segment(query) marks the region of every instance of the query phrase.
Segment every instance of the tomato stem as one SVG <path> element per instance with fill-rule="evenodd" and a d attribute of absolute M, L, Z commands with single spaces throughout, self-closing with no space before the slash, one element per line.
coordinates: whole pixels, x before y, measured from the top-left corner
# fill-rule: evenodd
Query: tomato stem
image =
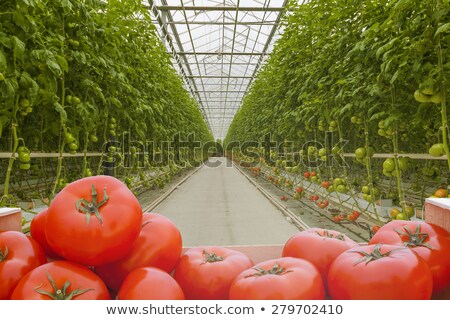
<path fill-rule="evenodd" d="M 39 289 L 42 285 L 42 284 L 33 290 L 36 292 L 40 294 L 45 295 L 49 297 L 54 300 L 71 300 L 76 296 L 83 294 L 94 289 L 77 289 L 69 293 L 67 291 L 71 284 L 68 280 L 63 284 L 62 288 L 58 288 L 55 282 L 49 273 L 47 273 L 47 278 L 49 281 L 53 289 L 53 292 L 44 291 Z"/>
<path fill-rule="evenodd" d="M 210 253 L 205 250 L 203 250 L 203 253 L 205 257 L 205 259 L 204 263 L 211 263 L 221 261 L 225 260 L 224 259 L 223 257 L 218 255 L 215 253 L 214 252 Z"/>
<path fill-rule="evenodd" d="M 424 243 L 428 238 L 429 240 L 429 235 L 426 233 L 421 233 L 421 226 L 417 225 L 415 232 L 412 232 L 408 227 L 404 226 L 403 227 L 404 231 L 398 230 L 399 229 L 394 229 L 395 232 L 401 236 L 406 236 L 408 240 L 404 242 L 403 245 L 407 247 L 414 247 L 421 246 L 426 247 L 430 249 L 432 249 L 432 248 L 428 243 Z"/>
<path fill-rule="evenodd" d="M 100 222 L 102 225 L 103 223 L 102 218 L 99 212 L 99 208 L 105 204 L 106 204 L 109 198 L 108 198 L 106 190 L 106 187 L 104 188 L 103 199 L 102 201 L 98 202 L 98 195 L 94 183 L 92 186 L 92 199 L 90 202 L 83 198 L 78 200 L 76 203 L 76 207 L 79 212 L 85 213 L 86 221 L 87 224 L 89 224 L 91 215 L 94 214 Z"/>
<path fill-rule="evenodd" d="M 8 248 L 9 247 L 5 246 L 4 253 L 0 247 L 0 262 L 4 261 L 7 258 L 8 254 L 9 250 L 8 252 Z"/>
<path fill-rule="evenodd" d="M 363 262 L 367 264 L 372 261 L 378 260 L 389 256 L 391 252 L 399 249 L 395 249 L 387 252 L 383 254 L 380 250 L 381 246 L 381 244 L 377 244 L 371 253 L 369 253 L 362 251 L 352 251 L 361 254 L 362 258 L 358 260 L 353 264 L 356 265 Z M 399 248 L 402 249 L 404 248 Z"/>
<path fill-rule="evenodd" d="M 339 235 L 335 235 L 330 233 L 329 230 L 325 230 L 325 234 L 323 234 L 317 231 L 316 233 L 320 236 L 324 238 L 330 238 L 337 239 L 343 241 L 345 240 L 344 235 L 340 234 Z"/>
<path fill-rule="evenodd" d="M 274 266 L 271 268 L 267 270 L 264 269 L 258 266 L 253 268 L 253 269 L 257 271 L 256 273 L 246 276 L 246 278 L 255 276 L 256 277 L 267 275 L 283 275 L 289 272 L 292 272 L 292 270 L 286 270 L 284 267 L 280 266 L 279 265 L 277 261 Z"/>

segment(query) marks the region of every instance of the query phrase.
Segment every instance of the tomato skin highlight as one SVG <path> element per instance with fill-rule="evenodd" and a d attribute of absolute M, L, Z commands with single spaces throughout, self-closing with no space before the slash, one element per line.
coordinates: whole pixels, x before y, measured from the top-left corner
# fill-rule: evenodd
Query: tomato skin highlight
<path fill-rule="evenodd" d="M 86 267 L 69 261 L 54 261 L 41 266 L 28 273 L 19 283 L 15 289 L 11 297 L 12 300 L 53 300 L 49 296 L 39 293 L 35 289 L 37 288 L 42 291 L 53 292 L 53 289 L 48 277 L 50 275 L 58 288 L 62 288 L 65 282 L 69 281 L 70 285 L 67 291 L 69 293 L 75 290 L 80 289 L 84 290 L 91 289 L 84 293 L 74 296 L 72 300 L 109 300 L 110 296 L 107 287 L 97 275 Z"/>
<path fill-rule="evenodd" d="M 110 289 L 118 290 L 126 276 L 134 269 L 140 267 L 155 267 L 169 273 L 173 270 L 181 255 L 182 249 L 182 240 L 180 232 L 173 222 L 161 215 L 156 213 L 144 213 L 143 218 L 141 232 L 127 255 L 123 258 L 113 263 L 96 267 L 96 272 L 105 282 Z"/>
<path fill-rule="evenodd" d="M 258 264 L 254 267 L 246 270 L 237 276 L 231 285 L 229 296 L 229 300 L 321 300 L 325 299 L 325 292 L 323 282 L 320 274 L 318 270 L 313 264 L 303 259 L 288 257 L 265 261 Z M 286 270 L 280 274 L 269 274 L 254 276 L 257 272 L 256 267 L 266 270 L 273 269 L 276 265 Z"/>
<path fill-rule="evenodd" d="M 180 286 L 169 274 L 159 269 L 150 267 L 140 268 L 134 269 L 131 273 L 127 275 L 118 293 L 118 300 L 184 300 L 185 298 L 184 294 Z"/>
<path fill-rule="evenodd" d="M 404 226 L 413 232 L 420 226 L 420 233 L 428 234 L 428 238 L 425 239 L 424 244 L 431 247 L 431 249 L 425 246 L 420 246 L 410 247 L 417 255 L 424 259 L 430 268 L 433 276 L 433 293 L 440 293 L 450 286 L 450 233 L 444 229 L 436 225 L 424 222 L 414 221 L 395 220 L 390 222 L 379 229 L 377 233 L 370 240 L 369 244 L 381 243 L 401 246 L 408 241 L 408 237 L 404 235 L 400 235 L 396 230 L 403 232 L 405 231 Z"/>
<path fill-rule="evenodd" d="M 47 262 L 44 252 L 37 242 L 31 238 L 20 232 L 14 231 L 0 231 L 0 248 L 1 252 L 0 257 L 0 300 L 9 299 L 14 289 L 21 279 L 29 272 L 39 266 Z"/>
<path fill-rule="evenodd" d="M 113 262 L 119 260 L 127 254 L 140 232 L 142 221 L 142 210 L 138 201 L 131 191 L 118 179 L 107 176 L 95 176 L 81 179 L 67 185 L 53 200 L 48 210 L 46 225 L 46 238 L 51 248 L 59 255 L 67 259 L 81 264 L 94 266 Z M 95 214 L 90 214 L 89 224 L 85 212 L 80 212 L 77 206 L 77 201 L 84 199 L 88 202 L 92 202 L 92 186 L 94 186 L 98 195 L 97 204 L 104 200 L 104 190 L 106 189 L 108 200 L 98 209 L 102 222 Z"/>
<path fill-rule="evenodd" d="M 186 251 L 182 256 L 175 267 L 174 278 L 180 285 L 187 299 L 194 300 L 221 300 L 228 299 L 228 294 L 231 283 L 238 274 L 252 266 L 253 262 L 244 254 L 238 251 L 226 248 L 214 246 L 205 246 L 192 248 Z M 206 262 L 206 257 L 205 252 L 211 255 L 215 254 L 223 258 L 223 261 L 210 262 Z"/>
<path fill-rule="evenodd" d="M 431 298 L 433 282 L 431 272 L 424 260 L 417 255 L 410 249 L 398 246 L 381 244 L 380 251 L 383 254 L 390 252 L 389 256 L 367 262 L 361 260 L 364 256 L 358 252 L 362 252 L 370 253 L 374 251 L 376 245 L 368 245 L 350 249 L 338 256 L 330 267 L 328 275 L 328 287 L 331 298 L 339 300 L 419 300 Z"/>
<path fill-rule="evenodd" d="M 359 246 L 358 244 L 345 235 L 337 231 L 318 228 L 312 228 L 305 231 L 300 232 L 291 237 L 286 243 L 283 249 L 282 257 L 291 257 L 304 259 L 310 262 L 317 267 L 322 277 L 326 289 L 328 273 L 331 263 L 342 253 L 351 248 Z"/>
<path fill-rule="evenodd" d="M 49 245 L 46 238 L 45 233 L 45 226 L 48 209 L 44 209 L 44 210 L 35 215 L 31 221 L 30 226 L 30 233 L 32 238 L 37 241 L 47 256 L 53 259 L 58 259 L 60 258 L 52 249 Z"/>

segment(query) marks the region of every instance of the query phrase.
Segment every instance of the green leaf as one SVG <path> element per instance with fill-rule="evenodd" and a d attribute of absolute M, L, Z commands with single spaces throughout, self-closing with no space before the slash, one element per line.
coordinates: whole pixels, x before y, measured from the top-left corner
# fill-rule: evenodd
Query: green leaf
<path fill-rule="evenodd" d="M 390 82 L 391 84 L 395 84 L 393 83 L 395 82 L 399 75 L 399 68 L 394 74 L 391 79 Z"/>
<path fill-rule="evenodd" d="M 68 0 L 62 0 L 62 6 L 64 14 L 67 14 L 71 12 L 69 11 L 71 11 L 73 7 L 72 3 Z"/>
<path fill-rule="evenodd" d="M 7 67 L 7 63 L 5 54 L 4 53 L 3 48 L 0 47 L 0 72 L 4 72 L 5 71 Z"/>
<path fill-rule="evenodd" d="M 11 39 L 12 40 L 14 53 L 16 58 L 22 59 L 25 52 L 26 46 L 25 48 L 25 43 L 21 41 L 18 37 L 14 36 L 12 36 Z"/>
<path fill-rule="evenodd" d="M 369 120 L 370 121 L 378 120 L 379 119 L 385 116 L 386 112 L 384 111 L 377 113 L 373 115 L 372 116 Z"/>
<path fill-rule="evenodd" d="M 3 127 L 4 129 L 8 123 L 9 123 L 10 119 L 9 117 L 4 116 L 0 116 L 0 139 L 2 136 Z"/>
<path fill-rule="evenodd" d="M 69 70 L 68 62 L 67 61 L 63 56 L 57 55 L 55 56 L 56 60 L 63 71 L 67 73 Z"/>
<path fill-rule="evenodd" d="M 61 124 L 65 124 L 67 121 L 67 113 L 63 107 L 62 107 L 60 103 L 56 102 L 55 101 L 54 106 L 55 110 L 59 113 L 60 117 Z"/>
<path fill-rule="evenodd" d="M 52 72 L 55 76 L 60 77 L 62 75 L 62 71 L 58 63 L 53 59 L 48 59 L 46 62 L 47 65 Z"/>
<path fill-rule="evenodd" d="M 450 22 L 446 23 L 440 26 L 436 31 L 434 37 L 435 37 L 441 33 L 448 31 L 450 28 Z"/>

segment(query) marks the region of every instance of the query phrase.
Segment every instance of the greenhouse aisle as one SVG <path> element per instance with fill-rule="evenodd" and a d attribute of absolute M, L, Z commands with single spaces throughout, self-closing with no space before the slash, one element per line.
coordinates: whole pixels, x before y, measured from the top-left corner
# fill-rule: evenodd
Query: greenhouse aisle
<path fill-rule="evenodd" d="M 280 211 L 274 206 L 225 158 L 211 158 L 210 162 L 220 162 L 220 166 L 212 167 L 204 166 L 183 184 L 153 211 L 163 214 L 172 220 L 179 228 L 183 237 L 183 246 L 210 245 L 265 245 L 282 244 L 299 230 L 294 225 L 287 221 Z"/>

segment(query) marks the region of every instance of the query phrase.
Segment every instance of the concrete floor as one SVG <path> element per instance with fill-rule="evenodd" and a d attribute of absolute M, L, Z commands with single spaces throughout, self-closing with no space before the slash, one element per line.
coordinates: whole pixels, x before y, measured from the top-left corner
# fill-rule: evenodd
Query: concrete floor
<path fill-rule="evenodd" d="M 280 211 L 274 206 L 241 174 L 224 158 L 211 158 L 210 163 L 216 161 L 220 162 L 219 166 L 213 167 L 206 165 L 183 184 L 153 211 L 163 214 L 173 221 L 181 231 L 184 246 L 211 245 L 273 245 L 284 244 L 291 236 L 299 231 L 294 225 L 287 221 Z"/>

